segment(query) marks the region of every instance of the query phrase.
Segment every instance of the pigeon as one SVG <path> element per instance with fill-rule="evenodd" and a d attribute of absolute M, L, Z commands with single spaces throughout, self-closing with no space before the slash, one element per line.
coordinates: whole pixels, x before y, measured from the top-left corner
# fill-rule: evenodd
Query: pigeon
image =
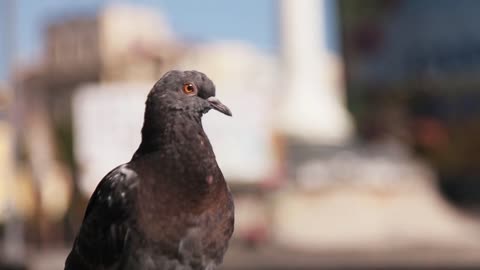
<path fill-rule="evenodd" d="M 129 162 L 113 169 L 101 180 L 90 199 L 80 229 L 65 263 L 65 270 L 164 270 L 212 270 L 221 264 L 234 228 L 234 204 L 230 190 L 218 165 L 211 144 L 202 127 L 202 115 L 213 109 L 230 116 L 232 112 L 215 97 L 215 87 L 212 81 L 203 73 L 196 71 L 184 71 L 172 70 L 163 75 L 149 92 L 146 103 L 141 143 Z"/>

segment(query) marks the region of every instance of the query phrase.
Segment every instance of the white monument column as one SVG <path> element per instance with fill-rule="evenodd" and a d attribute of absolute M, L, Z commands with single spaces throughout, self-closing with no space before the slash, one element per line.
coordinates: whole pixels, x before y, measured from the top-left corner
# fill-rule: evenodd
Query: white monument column
<path fill-rule="evenodd" d="M 288 137 L 308 143 L 326 145 L 336 145 L 343 144 L 349 140 L 353 132 L 353 128 L 349 114 L 345 108 L 343 82 L 341 77 L 342 65 L 339 53 L 340 50 L 329 47 L 329 42 L 339 40 L 339 35 L 329 33 L 336 33 L 327 19 L 327 12 L 336 20 L 336 11 L 332 2 L 326 3 L 330 0 L 282 0 L 280 6 L 280 23 L 282 72 L 280 81 L 284 87 L 281 99 L 277 121 L 277 128 Z"/>

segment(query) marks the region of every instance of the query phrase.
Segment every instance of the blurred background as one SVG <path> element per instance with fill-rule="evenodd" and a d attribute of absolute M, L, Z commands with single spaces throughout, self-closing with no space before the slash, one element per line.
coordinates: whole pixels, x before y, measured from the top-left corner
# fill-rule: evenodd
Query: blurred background
<path fill-rule="evenodd" d="M 206 114 L 203 121 L 222 169 L 235 195 L 236 209 L 236 230 L 222 269 L 480 269 L 480 34 L 478 30 L 480 1 L 454 0 L 258 0 L 230 1 L 140 0 L 122 1 L 0 0 L 0 269 L 61 269 L 82 219 L 87 202 L 96 185 L 109 170 L 128 161 L 139 143 L 146 94 L 163 73 L 171 69 L 197 69 L 207 74 L 216 84 L 218 97 L 233 110 L 234 118 L 228 118 L 216 113 Z"/>

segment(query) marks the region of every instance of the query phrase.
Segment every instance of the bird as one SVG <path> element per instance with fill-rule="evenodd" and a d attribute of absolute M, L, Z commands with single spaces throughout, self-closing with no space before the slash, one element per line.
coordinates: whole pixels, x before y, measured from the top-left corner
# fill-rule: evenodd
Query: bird
<path fill-rule="evenodd" d="M 65 270 L 207 270 L 214 270 L 221 264 L 234 229 L 234 204 L 231 192 L 218 165 L 210 142 L 202 126 L 202 116 L 212 109 L 216 110 L 228 116 L 232 116 L 231 110 L 215 97 L 215 85 L 206 75 L 198 71 L 171 70 L 163 75 L 154 85 L 147 96 L 140 144 L 129 162 L 118 166 L 108 173 L 98 184 L 87 205 L 83 220 L 70 252 L 65 261 Z"/>

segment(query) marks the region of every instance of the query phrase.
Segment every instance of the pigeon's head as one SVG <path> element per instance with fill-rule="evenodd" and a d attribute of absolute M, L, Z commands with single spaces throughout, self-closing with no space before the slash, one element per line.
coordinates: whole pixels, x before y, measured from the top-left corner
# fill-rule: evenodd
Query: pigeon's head
<path fill-rule="evenodd" d="M 232 114 L 228 107 L 222 104 L 215 96 L 215 87 L 212 81 L 203 73 L 196 71 L 185 71 L 173 70 L 166 73 L 154 86 L 147 99 L 147 104 L 156 107 L 161 110 L 174 111 L 182 111 L 191 114 L 197 114 L 201 115 L 207 112 L 212 108 L 231 117 Z"/>

